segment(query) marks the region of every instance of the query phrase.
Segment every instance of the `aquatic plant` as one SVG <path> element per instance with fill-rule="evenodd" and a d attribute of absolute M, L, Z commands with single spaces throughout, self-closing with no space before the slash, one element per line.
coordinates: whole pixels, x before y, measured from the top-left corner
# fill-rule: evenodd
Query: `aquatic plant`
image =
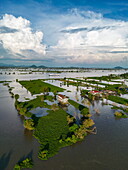
<path fill-rule="evenodd" d="M 44 159 L 49 159 L 47 158 L 51 157 L 56 154 L 61 147 L 62 147 L 60 143 L 59 142 L 60 139 L 64 140 L 69 132 L 69 128 L 66 117 L 67 115 L 67 114 L 64 110 L 60 109 L 56 111 L 49 110 L 48 112 L 50 113 L 48 115 L 40 118 L 38 122 L 37 127 L 35 129 L 34 136 L 38 139 L 41 144 L 41 148 L 39 154 L 39 158 Z M 49 151 L 45 154 L 48 155 L 44 158 L 45 157 L 41 157 L 42 151 L 45 151 L 43 150 L 47 150 Z"/>
<path fill-rule="evenodd" d="M 28 158 L 26 158 L 26 159 L 20 162 L 15 165 L 14 170 L 18 170 L 26 168 L 32 168 L 33 167 L 33 163 L 32 159 Z"/>
<path fill-rule="evenodd" d="M 34 121 L 31 119 L 26 119 L 25 121 L 24 119 L 24 124 L 23 125 L 26 129 L 31 130 L 33 130 L 35 128 L 34 125 Z"/>
<path fill-rule="evenodd" d="M 67 115 L 67 120 L 68 124 L 73 123 L 75 119 L 73 116 Z"/>
<path fill-rule="evenodd" d="M 121 112 L 116 111 L 114 114 L 115 117 L 120 118 L 128 118 L 128 116 Z"/>
<path fill-rule="evenodd" d="M 17 164 L 15 165 L 13 170 L 21 170 L 21 168 L 19 164 Z"/>
<path fill-rule="evenodd" d="M 88 128 L 94 125 L 95 124 L 93 120 L 89 118 L 87 119 L 85 119 L 82 124 L 84 126 L 82 127 Z"/>
<path fill-rule="evenodd" d="M 85 115 L 89 114 L 89 109 L 86 107 L 81 110 L 81 114 L 85 116 Z"/>

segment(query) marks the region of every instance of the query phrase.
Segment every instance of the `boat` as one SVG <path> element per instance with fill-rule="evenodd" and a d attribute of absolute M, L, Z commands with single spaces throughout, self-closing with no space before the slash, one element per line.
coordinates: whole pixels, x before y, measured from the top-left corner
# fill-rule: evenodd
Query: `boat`
<path fill-rule="evenodd" d="M 60 76 L 60 74 L 49 74 L 49 76 Z"/>

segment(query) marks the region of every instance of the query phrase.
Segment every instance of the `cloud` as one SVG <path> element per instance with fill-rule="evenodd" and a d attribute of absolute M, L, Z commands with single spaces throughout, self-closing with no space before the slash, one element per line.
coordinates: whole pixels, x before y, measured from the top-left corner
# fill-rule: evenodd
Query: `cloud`
<path fill-rule="evenodd" d="M 83 27 L 79 28 L 76 28 L 72 29 L 74 28 L 70 29 L 63 30 L 60 32 L 65 33 L 75 33 L 83 31 L 95 31 L 99 30 L 113 28 L 109 26 L 99 27 L 95 26 L 97 27 L 90 27 L 92 28 L 85 27 L 81 28 Z M 114 26 L 113 27 L 114 29 Z"/>
<path fill-rule="evenodd" d="M 17 29 L 13 29 L 8 27 L 2 26 L 0 28 L 0 34 L 5 33 L 14 33 L 18 31 Z"/>
<path fill-rule="evenodd" d="M 40 55 L 44 55 L 46 46 L 42 44 L 43 36 L 43 32 L 39 31 L 33 32 L 30 26 L 30 21 L 21 17 L 16 18 L 15 16 L 11 15 L 5 14 L 1 20 L 0 21 L 0 29 L 1 33 L 0 36 L 0 40 L 4 48 L 8 50 L 14 54 L 19 54 L 24 55 L 24 51 L 28 50 L 32 50 L 39 54 Z M 29 55 L 25 57 L 30 57 Z"/>
<path fill-rule="evenodd" d="M 128 22 L 124 21 L 106 18 L 101 15 L 101 14 L 88 11 L 83 12 L 75 9 L 75 11 L 71 11 L 71 13 L 67 15 L 69 16 L 67 20 L 69 24 L 67 24 L 67 26 L 60 29 L 60 33 L 58 37 L 58 41 L 56 45 L 51 47 L 52 52 L 58 55 L 59 60 L 61 56 L 65 56 L 65 60 L 66 60 L 71 63 L 84 63 L 82 62 L 91 63 L 98 63 L 104 62 L 108 63 L 113 62 L 114 63 L 121 61 L 124 56 L 127 55 L 128 43 Z M 72 18 L 72 23 L 68 21 Z M 64 17 L 67 18 L 67 16 Z"/>
<path fill-rule="evenodd" d="M 17 59 L 28 60 L 48 61 L 52 61 L 51 64 L 55 65 L 58 63 L 62 65 L 71 64 L 85 64 L 83 63 L 92 64 L 98 64 L 103 63 L 107 64 L 114 63 L 120 63 L 124 57 L 127 57 L 128 45 L 128 22 L 122 20 L 112 19 L 104 17 L 101 13 L 97 13 L 92 11 L 84 11 L 75 8 L 63 13 L 45 13 L 44 11 L 39 13 L 37 18 L 34 23 L 31 24 L 28 20 L 21 17 L 16 17 L 12 15 L 4 15 L 3 19 L 0 20 L 0 26 L 1 30 L 0 38 L 4 49 L 8 50 L 8 53 L 11 53 L 10 57 Z M 47 48 L 43 43 L 42 45 L 42 39 L 47 44 Z M 34 32 L 33 30 L 39 30 Z M 42 36 L 44 31 L 44 37 Z"/>

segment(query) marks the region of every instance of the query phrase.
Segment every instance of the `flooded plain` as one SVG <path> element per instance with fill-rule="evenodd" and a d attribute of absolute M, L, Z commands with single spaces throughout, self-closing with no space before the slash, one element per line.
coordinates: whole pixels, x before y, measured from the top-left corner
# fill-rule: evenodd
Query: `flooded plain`
<path fill-rule="evenodd" d="M 104 105 L 102 101 L 97 100 L 90 104 L 87 103 L 85 99 L 80 96 L 80 92 L 81 86 L 78 90 L 75 86 L 70 85 L 67 87 L 66 85 L 62 85 L 62 88 L 66 88 L 64 94 L 70 97 L 70 99 L 77 101 L 79 103 L 83 103 L 89 107 L 93 119 L 97 128 L 97 135 L 89 134 L 83 141 L 67 147 L 61 149 L 58 154 L 46 161 L 43 161 L 38 158 L 39 143 L 33 136 L 31 131 L 25 130 L 23 126 L 23 118 L 19 116 L 16 109 L 14 105 L 15 99 L 11 97 L 8 91 L 8 88 L 1 83 L 0 86 L 0 170 L 13 170 L 14 165 L 20 160 L 28 156 L 33 158 L 34 164 L 33 170 L 128 170 L 128 135 L 127 131 L 128 127 L 128 119 L 116 119 L 114 115 L 115 110 L 111 109 L 112 105 Z M 15 87 L 12 91 L 16 94 L 20 94 L 20 101 L 31 99 L 37 96 L 32 96 L 26 89 L 21 87 L 15 80 L 17 79 L 21 80 L 40 79 L 44 79 L 51 78 L 48 73 L 41 74 L 43 73 L 22 74 L 18 71 L 14 74 L 8 75 L 4 74 L 0 75 L 0 81 L 14 81 L 10 83 L 10 87 Z M 106 75 L 114 73 L 119 74 L 126 72 L 125 70 L 113 71 L 103 70 L 93 70 L 93 71 L 81 73 L 62 73 L 57 77 L 82 77 L 97 76 Z M 68 112 L 71 113 L 75 113 L 79 114 L 79 110 L 75 110 L 75 108 L 69 105 Z M 46 81 L 59 87 L 61 82 L 57 81 L 48 80 Z M 95 113 L 95 109 L 99 109 L 99 114 Z M 38 107 L 39 116 L 42 113 Z M 43 110 L 43 114 L 46 114 L 45 110 Z M 52 76 L 52 78 L 56 78 L 56 76 Z M 127 94 L 123 97 L 127 98 Z M 5 72 L 9 72 L 8 70 Z"/>

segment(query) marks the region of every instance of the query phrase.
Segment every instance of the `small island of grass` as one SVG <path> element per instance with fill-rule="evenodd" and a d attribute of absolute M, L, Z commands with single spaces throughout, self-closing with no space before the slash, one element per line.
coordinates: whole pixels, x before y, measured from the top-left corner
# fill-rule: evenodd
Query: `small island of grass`
<path fill-rule="evenodd" d="M 15 165 L 13 170 L 17 170 L 26 169 L 27 168 L 28 169 L 33 167 L 33 163 L 32 159 L 28 158 L 24 159 L 24 160 L 19 162 Z"/>
<path fill-rule="evenodd" d="M 47 93 L 44 93 L 44 95 L 38 96 L 34 99 L 29 101 L 21 102 L 18 101 L 19 97 L 18 95 L 15 95 L 15 106 L 21 116 L 28 117 L 28 118 L 24 120 L 24 127 L 29 130 L 33 130 L 35 138 L 37 138 L 40 144 L 40 148 L 39 152 L 38 157 L 43 160 L 46 160 L 58 153 L 59 150 L 63 147 L 70 145 L 79 141 L 83 140 L 86 135 L 91 132 L 91 128 L 94 124 L 93 120 L 91 119 L 90 118 L 89 113 L 89 109 L 86 107 L 72 100 L 69 100 L 69 103 L 81 111 L 81 115 L 83 115 L 82 119 L 81 119 L 79 124 L 77 123 L 75 118 L 67 113 L 63 108 L 55 103 L 54 104 L 56 93 L 56 91 L 60 92 L 64 90 L 63 89 L 49 84 L 41 81 L 42 80 L 35 80 L 31 81 L 21 81 L 20 83 L 33 94 L 39 93 L 46 92 L 46 87 L 49 88 Z M 47 108 L 47 115 L 40 117 L 36 117 L 36 115 L 32 114 L 31 110 L 38 107 L 43 108 Z M 54 93 L 53 97 L 49 95 L 49 91 Z M 47 104 L 46 100 L 54 103 L 50 105 L 48 104 Z"/>
<path fill-rule="evenodd" d="M 29 91 L 30 91 L 32 95 L 37 94 L 49 92 L 51 92 L 55 93 L 59 91 L 59 92 L 63 92 L 65 89 L 58 87 L 55 86 L 45 82 L 42 80 L 31 80 L 29 81 L 19 81 L 19 83 L 23 86 Z"/>
<path fill-rule="evenodd" d="M 121 112 L 116 111 L 114 114 L 115 117 L 120 118 L 128 118 L 128 116 L 125 114 Z"/>

